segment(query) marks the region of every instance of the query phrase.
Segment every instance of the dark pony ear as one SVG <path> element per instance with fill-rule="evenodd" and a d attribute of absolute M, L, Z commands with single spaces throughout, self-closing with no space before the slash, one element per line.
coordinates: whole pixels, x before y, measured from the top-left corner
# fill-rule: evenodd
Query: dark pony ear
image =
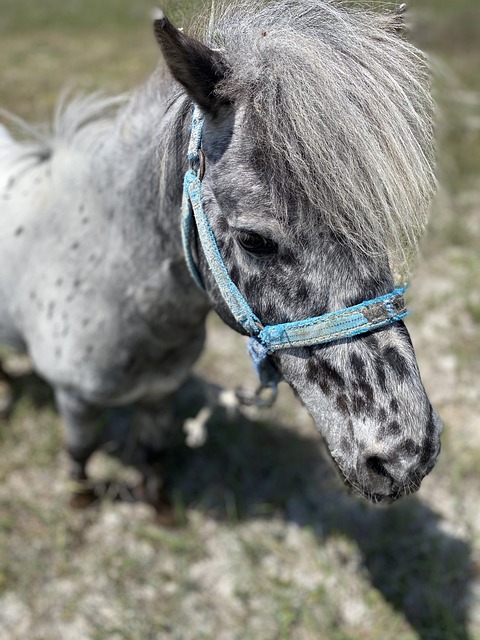
<path fill-rule="evenodd" d="M 406 24 L 405 15 L 407 11 L 407 3 L 402 3 L 396 6 L 393 21 L 393 31 L 400 35 L 404 33 L 407 29 Z"/>
<path fill-rule="evenodd" d="M 224 79 L 227 72 L 227 66 L 220 54 L 198 41 L 184 34 L 173 26 L 163 13 L 159 11 L 156 15 L 154 23 L 154 30 L 156 38 L 170 71 L 175 79 L 184 86 L 190 96 L 201 108 L 205 112 L 212 116 L 216 116 L 221 106 L 227 104 L 227 100 L 216 95 L 216 88 L 219 82 Z"/>

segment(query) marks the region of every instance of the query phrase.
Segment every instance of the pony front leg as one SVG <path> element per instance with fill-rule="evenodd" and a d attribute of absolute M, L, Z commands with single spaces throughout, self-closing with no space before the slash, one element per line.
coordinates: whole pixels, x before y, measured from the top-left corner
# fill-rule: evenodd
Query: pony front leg
<path fill-rule="evenodd" d="M 170 500 L 165 491 L 165 452 L 178 440 L 181 433 L 181 423 L 175 414 L 174 401 L 174 396 L 160 399 L 145 399 L 135 404 L 135 410 L 133 430 L 136 438 L 136 450 L 133 454 L 133 459 L 142 474 L 142 479 L 134 492 L 137 498 L 153 506 L 156 512 L 158 522 L 167 526 L 175 524 L 175 519 Z M 127 458 L 125 462 L 130 462 Z"/>
<path fill-rule="evenodd" d="M 70 461 L 70 478 L 75 487 L 72 491 L 70 503 L 73 508 L 84 508 L 90 505 L 96 498 L 93 489 L 89 484 L 86 469 L 89 458 L 98 446 L 101 427 L 99 409 L 89 404 L 72 392 L 57 388 L 55 392 L 57 407 L 64 420 L 66 429 L 66 446 Z"/>

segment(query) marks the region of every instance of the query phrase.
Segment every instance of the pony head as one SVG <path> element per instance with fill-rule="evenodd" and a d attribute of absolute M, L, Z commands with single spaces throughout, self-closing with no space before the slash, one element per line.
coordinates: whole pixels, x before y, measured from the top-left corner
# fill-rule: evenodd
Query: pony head
<path fill-rule="evenodd" d="M 206 160 L 202 189 L 203 205 L 229 276 L 264 326 L 315 317 L 390 293 L 399 275 L 404 278 L 426 221 L 428 207 L 434 192 L 432 110 L 426 66 L 421 54 L 401 37 L 398 14 L 383 15 L 320 0 L 284 0 L 268 5 L 230 4 L 212 19 L 204 43 L 180 32 L 161 14 L 155 22 L 155 32 L 171 74 L 186 91 L 186 103 L 195 102 L 205 115 L 202 150 Z M 272 355 L 276 368 L 305 404 L 346 482 L 375 503 L 415 491 L 434 464 L 440 449 L 441 424 L 424 391 L 410 338 L 402 321 L 367 334 L 322 345 L 281 349 Z M 199 244 L 194 242 L 196 265 L 214 308 L 231 328 L 244 332 L 226 304 Z"/>

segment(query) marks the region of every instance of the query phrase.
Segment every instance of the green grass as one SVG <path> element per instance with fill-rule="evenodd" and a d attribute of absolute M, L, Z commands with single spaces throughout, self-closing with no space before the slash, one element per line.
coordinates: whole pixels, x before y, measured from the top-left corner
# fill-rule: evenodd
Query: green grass
<path fill-rule="evenodd" d="M 39 30 L 46 31 L 54 31 L 65 30 L 78 35 L 97 30 L 99 26 L 102 31 L 107 33 L 111 31 L 115 37 L 121 32 L 144 27 L 157 3 L 150 0 L 103 0 L 99 2 L 92 0 L 44 0 L 40 3 L 29 0 L 2 0 L 0 4 L 0 32 L 24 34 L 28 37 L 31 33 Z M 173 0 L 167 0 L 161 3 L 161 7 L 174 22 L 181 24 L 190 19 L 195 10 L 202 6 L 198 0 L 184 0 L 180 2 Z"/>

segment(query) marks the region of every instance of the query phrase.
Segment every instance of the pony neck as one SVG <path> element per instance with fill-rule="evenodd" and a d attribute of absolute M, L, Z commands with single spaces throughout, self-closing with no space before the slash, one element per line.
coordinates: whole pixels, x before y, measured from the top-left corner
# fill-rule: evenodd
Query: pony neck
<path fill-rule="evenodd" d="M 171 258 L 180 258 L 183 254 L 180 233 L 180 219 L 183 167 L 185 163 L 182 154 L 185 131 L 184 122 L 185 98 L 175 98 L 172 82 L 157 71 L 146 83 L 135 92 L 112 124 L 112 129 L 97 157 L 93 161 L 93 180 L 98 182 L 98 191 L 104 195 L 104 209 L 111 223 L 116 226 L 120 225 L 128 236 L 128 245 L 143 245 L 144 254 L 146 239 L 148 246 L 157 244 L 157 250 Z"/>

